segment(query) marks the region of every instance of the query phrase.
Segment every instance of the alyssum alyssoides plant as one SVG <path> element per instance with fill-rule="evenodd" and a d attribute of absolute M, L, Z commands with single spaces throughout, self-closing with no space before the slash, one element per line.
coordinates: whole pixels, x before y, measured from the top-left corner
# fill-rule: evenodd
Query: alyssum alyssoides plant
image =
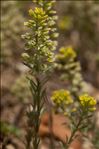
<path fill-rule="evenodd" d="M 63 143 L 63 148 L 68 149 L 68 148 L 70 145 L 77 137 L 80 138 L 81 134 L 78 132 L 84 132 L 85 128 L 88 127 L 89 119 L 92 118 L 93 114 L 93 113 L 96 109 L 96 100 L 92 97 L 87 94 L 84 90 L 84 84 L 85 84 L 81 73 L 81 69 L 80 64 L 76 59 L 77 56 L 75 51 L 74 50 L 71 46 L 67 46 L 69 47 L 64 47 L 60 48 L 59 53 L 55 55 L 56 59 L 55 66 L 56 70 L 62 73 L 61 76 L 61 78 L 65 81 L 69 81 L 69 86 L 68 90 L 63 89 L 57 90 L 54 91 L 51 98 L 54 103 L 54 111 L 58 113 L 60 113 L 60 111 L 64 115 L 69 118 L 70 122 L 70 126 L 71 134 L 69 137 L 67 135 L 65 139 L 64 137 L 65 143 Z"/>
<path fill-rule="evenodd" d="M 32 101 L 31 106 L 31 110 L 28 110 L 27 114 L 28 120 L 28 126 L 26 138 L 26 149 L 31 149 L 29 148 L 38 149 L 40 141 L 38 134 L 40 123 L 40 117 L 43 110 L 44 103 L 46 102 L 46 89 L 45 85 L 48 79 L 48 77 L 53 68 L 54 56 L 54 52 L 53 52 L 56 48 L 57 43 L 55 39 L 58 35 L 57 31 L 55 26 L 57 18 L 56 13 L 53 9 L 53 7 L 54 1 L 40 0 L 33 0 L 34 4 L 36 4 L 36 6 L 34 9 L 30 9 L 29 12 L 30 19 L 29 21 L 24 23 L 25 26 L 29 28 L 29 32 L 25 33 L 27 34 L 22 35 L 22 38 L 26 40 L 25 48 L 26 46 L 25 51 L 22 55 L 23 61 L 25 65 L 29 68 L 30 72 L 27 76 L 28 79 L 30 84 L 30 88 L 32 95 L 33 100 Z"/>
<path fill-rule="evenodd" d="M 87 94 L 83 94 L 81 95 L 77 98 L 78 102 L 77 101 L 77 106 L 75 106 L 75 103 L 73 98 L 69 91 L 64 89 L 62 89 L 54 91 L 51 98 L 54 103 L 55 107 L 54 106 L 54 111 L 59 113 L 63 113 L 63 115 L 69 118 L 70 122 L 70 124 L 69 129 L 71 130 L 71 134 L 68 136 L 66 132 L 66 137 L 62 140 L 63 148 L 65 149 L 69 149 L 67 148 L 71 147 L 71 143 L 76 140 L 76 141 L 78 140 L 82 142 L 81 131 L 82 133 L 87 126 L 88 128 L 89 123 L 88 119 L 92 118 L 93 114 L 93 113 L 96 109 L 96 100 L 92 97 Z"/>
<path fill-rule="evenodd" d="M 58 54 L 56 54 L 56 64 L 55 66 L 57 71 L 60 71 L 61 73 L 60 79 L 64 81 L 68 82 L 68 88 L 73 96 L 75 97 L 75 98 L 86 90 L 84 90 L 85 84 L 84 80 L 82 76 L 80 63 L 81 62 L 77 61 L 77 55 L 75 51 L 72 47 L 73 46 L 69 46 L 67 47 L 61 47 L 59 50 Z"/>

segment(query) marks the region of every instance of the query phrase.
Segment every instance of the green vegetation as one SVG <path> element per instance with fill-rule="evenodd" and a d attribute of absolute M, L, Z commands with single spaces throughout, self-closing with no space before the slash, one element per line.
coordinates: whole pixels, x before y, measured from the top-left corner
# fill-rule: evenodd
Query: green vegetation
<path fill-rule="evenodd" d="M 3 117 L 7 117 L 7 124 L 5 118 L 0 122 L 1 132 L 4 140 L 3 145 L 6 146 L 7 140 L 9 140 L 10 136 L 14 136 L 21 141 L 24 140 L 22 143 L 26 149 L 40 149 L 43 140 L 40 131 L 42 128 L 44 115 L 49 114 L 48 120 L 43 124 L 47 129 L 47 133 L 44 133 L 44 137 L 48 137 L 50 145 L 49 144 L 49 149 L 55 149 L 56 141 L 62 149 L 68 149 L 75 140 L 79 138 L 83 139 L 86 136 L 94 146 L 97 149 L 99 148 L 99 144 L 97 141 L 99 137 L 98 128 L 96 125 L 96 116 L 98 105 L 95 98 L 91 96 L 87 93 L 86 86 L 88 85 L 83 76 L 86 74 L 89 80 L 91 75 L 95 73 L 93 80 L 97 79 L 98 73 L 96 70 L 99 65 L 99 56 L 97 48 L 98 46 L 98 29 L 97 25 L 98 13 L 98 4 L 96 1 L 88 2 L 90 1 L 82 2 L 76 2 L 48 0 L 34 0 L 30 1 L 12 1 L 2 2 L 1 35 L 2 44 L 1 45 L 2 50 L 1 57 L 2 55 L 1 61 L 3 68 L 4 77 L 2 83 L 4 80 L 3 91 L 3 101 L 1 105 Z M 61 131 L 63 129 L 62 133 L 64 133 L 66 127 L 70 132 L 70 136 L 65 134 L 64 141 L 57 136 L 56 130 L 59 125 Z M 23 136 L 21 140 L 21 129 L 23 130 L 22 133 Z M 69 122 L 64 122 L 63 117 Z M 22 40 L 18 37 L 22 34 Z M 27 15 L 28 6 L 30 8 Z M 58 39 L 58 32 L 60 32 L 60 35 Z M 14 113 L 11 115 L 9 113 L 9 111 Z M 9 115 L 13 117 L 10 120 Z M 17 76 L 10 77 L 14 74 Z M 19 59 L 20 52 L 22 54 Z M 57 115 L 60 118 L 57 120 Z M 57 31 L 57 24 L 59 28 Z M 55 13 L 57 9 L 58 13 Z M 25 33 L 23 35 L 23 29 Z M 56 122 L 54 127 L 54 121 Z M 24 23 L 24 29 L 23 26 L 23 21 Z M 10 99 L 11 105 L 9 102 Z"/>

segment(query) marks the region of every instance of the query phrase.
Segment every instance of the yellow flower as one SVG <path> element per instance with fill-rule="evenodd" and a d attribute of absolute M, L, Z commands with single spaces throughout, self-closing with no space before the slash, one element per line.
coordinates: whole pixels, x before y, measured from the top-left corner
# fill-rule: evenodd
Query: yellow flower
<path fill-rule="evenodd" d="M 24 26 L 28 26 L 29 23 L 28 22 L 24 22 Z"/>
<path fill-rule="evenodd" d="M 54 62 L 55 58 L 54 59 L 54 54 L 51 52 L 46 54 L 48 54 L 47 62 L 48 61 L 50 63 Z"/>
<path fill-rule="evenodd" d="M 35 12 L 31 9 L 29 9 L 29 14 L 31 17 L 34 13 Z"/>
<path fill-rule="evenodd" d="M 37 8 L 36 6 L 35 11 L 36 14 L 45 15 L 45 13 L 42 8 Z"/>
<path fill-rule="evenodd" d="M 95 111 L 96 110 L 95 106 L 96 104 L 96 100 L 92 97 L 87 94 L 85 94 L 80 96 L 79 95 L 79 99 L 82 106 L 87 108 L 91 111 Z"/>
<path fill-rule="evenodd" d="M 63 104 L 63 106 L 68 105 L 73 103 L 73 100 L 72 99 L 69 91 L 62 89 L 61 90 L 57 90 L 52 93 L 52 97 L 51 98 L 54 103 L 58 106 L 62 106 Z"/>
<path fill-rule="evenodd" d="M 59 53 L 60 54 L 57 54 L 56 58 L 60 60 L 66 60 L 68 58 L 75 58 L 77 56 L 75 51 L 74 50 L 71 46 L 67 46 L 69 47 L 64 47 L 60 48 Z"/>
<path fill-rule="evenodd" d="M 48 58 L 47 61 L 51 63 L 52 62 L 54 62 L 54 59 L 50 58 Z"/>
<path fill-rule="evenodd" d="M 41 8 L 37 8 L 36 6 L 35 10 L 30 9 L 29 11 L 29 15 L 33 17 L 34 16 L 40 19 L 43 17 L 41 16 L 48 17 L 46 16 L 48 15 L 44 16 L 45 15 L 45 11 Z"/>
<path fill-rule="evenodd" d="M 22 53 L 22 55 L 21 56 L 23 60 L 27 60 L 31 57 L 26 53 Z"/>

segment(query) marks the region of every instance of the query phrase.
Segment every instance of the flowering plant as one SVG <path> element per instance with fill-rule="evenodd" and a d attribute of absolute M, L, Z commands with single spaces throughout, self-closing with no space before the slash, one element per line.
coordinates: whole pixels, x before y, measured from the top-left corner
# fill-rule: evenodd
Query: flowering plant
<path fill-rule="evenodd" d="M 22 55 L 23 61 L 24 64 L 29 68 L 30 72 L 27 78 L 29 80 L 30 86 L 30 90 L 32 94 L 32 101 L 31 101 L 29 110 L 27 112 L 27 116 L 28 118 L 27 123 L 28 127 L 26 137 L 26 149 L 38 149 L 40 144 L 40 140 L 39 131 L 41 127 L 40 126 L 42 120 L 41 117 L 42 113 L 44 110 L 44 104 L 45 104 L 47 100 L 46 89 L 45 85 L 49 77 L 48 77 L 51 71 L 55 68 L 60 71 L 64 71 L 64 75 L 63 79 L 67 77 L 73 87 L 72 88 L 68 90 L 62 89 L 54 91 L 51 98 L 54 104 L 53 111 L 56 112 L 60 113 L 61 112 L 64 116 L 67 112 L 69 118 L 71 121 L 71 127 L 70 125 L 71 132 L 71 136 L 66 138 L 65 144 L 64 142 L 62 146 L 66 149 L 67 149 L 71 143 L 75 138 L 75 134 L 80 130 L 81 130 L 85 127 L 87 123 L 87 118 L 88 120 L 91 115 L 92 117 L 92 113 L 95 109 L 95 107 L 96 103 L 94 98 L 89 96 L 90 95 L 81 95 L 79 91 L 82 87 L 82 84 L 83 80 L 81 74 L 81 70 L 79 62 L 75 62 L 77 56 L 76 53 L 72 47 L 62 47 L 59 51 L 59 53 L 55 55 L 53 51 L 56 49 L 57 43 L 55 38 L 59 35 L 58 34 L 55 26 L 55 22 L 57 18 L 56 13 L 53 9 L 53 7 L 54 1 L 34 0 L 33 1 L 38 6 L 34 8 L 34 10 L 30 9 L 29 12 L 29 16 L 32 18 L 28 21 L 23 24 L 29 28 L 29 32 L 25 33 L 27 34 L 22 35 L 22 37 L 26 42 L 25 47 L 26 45 L 25 51 Z M 50 116 L 50 121 L 52 120 L 53 116 Z M 51 149 L 54 148 L 52 142 L 51 147 Z M 78 98 L 78 91 L 80 95 Z M 48 122 L 46 126 L 49 126 Z M 76 102 L 73 101 L 76 99 Z M 52 126 L 51 124 L 51 128 L 53 128 Z"/>
<path fill-rule="evenodd" d="M 48 79 L 49 72 L 52 71 L 53 67 L 54 58 L 54 54 L 53 52 L 56 48 L 57 43 L 55 39 L 58 36 L 55 25 L 56 22 L 55 22 L 57 18 L 56 13 L 52 8 L 53 8 L 54 1 L 32 0 L 38 6 L 33 9 L 35 10 L 30 9 L 29 11 L 29 15 L 31 18 L 29 21 L 24 23 L 25 26 L 29 28 L 29 32 L 25 33 L 22 37 L 26 42 L 25 47 L 25 51 L 26 52 L 22 53 L 23 63 L 30 69 L 30 73 L 27 77 L 29 81 L 30 85 L 30 90 L 32 94 L 32 99 L 33 99 L 30 105 L 31 106 L 31 110 L 27 111 L 28 122 L 27 120 L 28 127 L 26 137 L 27 144 L 26 145 L 26 149 L 28 149 L 32 148 L 37 149 L 39 148 L 40 140 L 39 133 L 40 121 L 40 117 L 42 112 L 44 108 L 44 103 L 45 103 L 47 99 L 46 94 L 46 90 L 45 85 Z M 31 144 L 32 141 L 32 146 Z"/>
<path fill-rule="evenodd" d="M 69 46 L 65 47 L 60 48 L 59 52 L 58 53 L 57 55 L 56 53 L 56 62 L 55 66 L 56 70 L 61 72 L 61 77 L 60 75 L 61 80 L 64 80 L 62 81 L 66 80 L 68 83 L 69 89 L 71 93 L 75 98 L 76 99 L 79 94 L 80 96 L 80 94 L 85 92 L 84 88 L 86 83 L 85 82 L 83 79 L 81 72 L 81 68 L 80 64 L 77 60 L 77 56 L 76 52 L 73 48 L 72 46 Z"/>
<path fill-rule="evenodd" d="M 63 89 L 55 91 L 54 91 L 51 98 L 55 105 L 55 109 L 54 107 L 55 112 L 59 112 L 58 113 L 62 112 L 64 116 L 68 117 L 70 119 L 71 123 L 70 122 L 71 135 L 70 137 L 66 137 L 66 140 L 64 144 L 63 142 L 63 147 L 64 149 L 68 149 L 71 144 L 74 139 L 75 141 L 75 138 L 79 136 L 79 138 L 81 134 L 79 133 L 78 132 L 78 131 L 82 132 L 81 131 L 88 126 L 89 120 L 92 117 L 93 113 L 96 109 L 96 100 L 92 97 L 87 94 L 83 94 L 78 97 L 77 102 L 78 100 L 77 105 L 73 102 L 73 100 L 72 96 L 71 96 L 69 91 Z M 59 110 L 60 108 L 61 110 L 61 111 Z M 78 135 L 76 134 L 78 133 Z"/>

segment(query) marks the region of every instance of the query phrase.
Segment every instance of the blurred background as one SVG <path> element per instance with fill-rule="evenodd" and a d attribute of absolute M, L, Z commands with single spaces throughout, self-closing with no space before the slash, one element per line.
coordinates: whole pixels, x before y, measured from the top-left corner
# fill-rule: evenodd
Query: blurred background
<path fill-rule="evenodd" d="M 25 76 L 28 70 L 22 63 L 21 54 L 24 50 L 25 42 L 21 39 L 21 35 L 25 33 L 26 29 L 23 24 L 28 20 L 28 10 L 34 7 L 32 1 L 1 1 L 1 68 L 2 70 L 1 75 L 2 75 L 1 82 L 1 90 L 2 94 L 1 105 L 1 125 L 2 129 L 1 142 L 5 138 L 12 135 L 13 132 L 16 136 L 20 136 L 20 132 L 24 130 L 19 131 L 19 129 L 23 128 L 25 123 L 24 114 L 23 103 L 25 107 L 26 101 L 31 97 Z M 76 1 L 68 0 L 67 1 L 57 0 L 55 7 L 57 11 L 58 17 L 57 26 L 59 33 L 57 52 L 61 46 L 71 45 L 76 51 L 78 56 L 78 60 L 81 62 L 82 72 L 84 79 L 88 84 L 89 89 L 91 93 L 99 99 L 99 40 L 99 1 L 97 0 Z M 55 82 L 54 84 L 53 80 L 50 84 L 49 90 L 52 90 L 57 87 Z M 16 139 L 16 144 L 20 144 L 21 148 L 23 147 L 19 140 Z M 57 85 L 62 87 L 61 83 Z"/>

